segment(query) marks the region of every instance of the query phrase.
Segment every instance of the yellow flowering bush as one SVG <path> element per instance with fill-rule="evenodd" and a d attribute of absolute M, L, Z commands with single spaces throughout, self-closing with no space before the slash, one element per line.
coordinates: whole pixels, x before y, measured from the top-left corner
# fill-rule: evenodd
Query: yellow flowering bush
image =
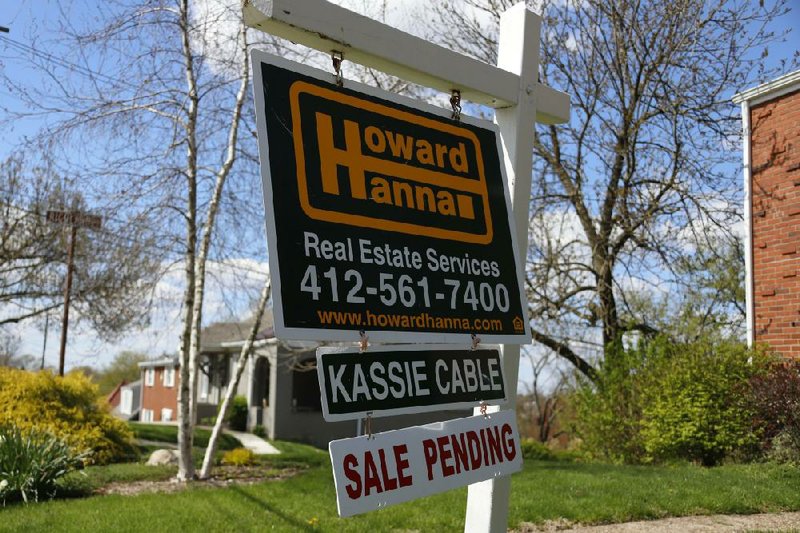
<path fill-rule="evenodd" d="M 241 447 L 225 452 L 222 459 L 222 464 L 237 466 L 245 466 L 252 465 L 255 460 L 255 454 L 249 449 Z"/>
<path fill-rule="evenodd" d="M 24 433 L 34 430 L 51 434 L 62 440 L 77 452 L 92 450 L 90 462 L 100 464 L 123 460 L 135 453 L 132 443 L 133 435 L 126 423 L 112 416 L 105 401 L 98 397 L 98 388 L 86 377 L 78 372 L 63 377 L 55 376 L 48 371 L 32 372 L 10 368 L 0 367 L 0 426 L 15 427 Z"/>

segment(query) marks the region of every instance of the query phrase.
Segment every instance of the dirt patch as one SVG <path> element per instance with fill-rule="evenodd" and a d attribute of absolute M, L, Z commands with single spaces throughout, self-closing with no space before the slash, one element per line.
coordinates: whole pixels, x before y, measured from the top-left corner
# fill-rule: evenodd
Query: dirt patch
<path fill-rule="evenodd" d="M 541 525 L 524 523 L 515 532 L 522 533 L 557 532 L 564 533 L 570 532 L 591 533 L 636 533 L 640 532 L 657 533 L 684 533 L 736 532 L 759 531 L 800 531 L 800 512 L 787 512 L 783 513 L 743 515 L 716 515 L 669 518 L 647 521 L 642 521 L 594 526 L 582 526 L 566 521 L 548 521 Z"/>
<path fill-rule="evenodd" d="M 249 467 L 219 466 L 214 469 L 212 477 L 206 480 L 197 480 L 187 483 L 181 483 L 174 479 L 158 481 L 148 481 L 114 482 L 96 490 L 95 494 L 104 494 L 135 495 L 145 493 L 169 493 L 178 492 L 189 488 L 218 487 L 223 487 L 236 484 L 247 485 L 268 481 L 274 481 L 293 477 L 303 470 L 299 468 L 267 469 L 260 467 Z"/>

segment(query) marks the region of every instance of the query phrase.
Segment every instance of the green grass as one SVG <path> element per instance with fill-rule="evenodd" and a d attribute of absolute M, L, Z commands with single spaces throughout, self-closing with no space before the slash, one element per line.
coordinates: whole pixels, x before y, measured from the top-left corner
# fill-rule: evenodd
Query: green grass
<path fill-rule="evenodd" d="M 177 444 L 178 440 L 178 427 L 173 425 L 149 424 L 134 422 L 129 422 L 129 425 L 137 439 Z M 239 440 L 232 436 L 224 433 L 219 438 L 218 450 L 230 450 L 241 446 Z M 194 445 L 198 447 L 206 447 L 212 431 L 202 428 L 196 428 L 194 436 Z"/>
<path fill-rule="evenodd" d="M 280 468 L 306 466 L 303 472 L 289 479 L 219 489 L 196 486 L 180 493 L 93 497 L 78 500 L 56 501 L 27 506 L 15 505 L 0 511 L 0 531 L 39 530 L 82 531 L 138 531 L 145 528 L 150 532 L 189 530 L 202 527 L 205 532 L 274 530 L 279 531 L 462 531 L 467 492 L 464 488 L 347 519 L 338 519 L 330 466 L 326 452 L 298 444 L 276 443 L 284 454 L 259 458 L 262 463 Z M 800 510 L 800 469 L 768 464 L 732 465 L 709 469 L 686 465 L 663 467 L 643 467 L 561 462 L 527 461 L 523 471 L 513 477 L 509 524 L 513 527 L 524 521 L 541 523 L 545 520 L 562 518 L 585 523 L 604 523 L 669 516 L 716 513 L 745 513 Z M 121 468 L 106 474 L 108 479 L 141 475 L 134 469 Z"/>

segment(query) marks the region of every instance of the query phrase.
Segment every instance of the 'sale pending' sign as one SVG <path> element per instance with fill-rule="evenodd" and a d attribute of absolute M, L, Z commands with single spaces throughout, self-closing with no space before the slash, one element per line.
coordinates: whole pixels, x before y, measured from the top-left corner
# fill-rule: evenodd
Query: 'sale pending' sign
<path fill-rule="evenodd" d="M 514 411 L 504 410 L 485 416 L 481 415 L 376 434 L 371 437 L 362 437 L 332 441 L 329 445 L 337 497 L 339 515 L 344 517 L 370 511 L 500 476 L 509 475 L 521 469 L 522 459 Z"/>
<path fill-rule="evenodd" d="M 369 413 L 375 417 L 453 409 L 471 408 L 483 402 L 489 405 L 505 404 L 506 396 L 502 359 L 499 348 L 493 345 L 474 349 L 457 349 L 450 345 L 405 345 L 401 346 L 375 346 L 363 353 L 357 348 L 322 347 L 317 349 L 317 369 L 322 397 L 323 416 L 328 422 L 362 418 Z"/>
<path fill-rule="evenodd" d="M 449 118 L 449 111 L 348 81 L 341 87 L 329 82 L 330 74 L 254 50 L 254 86 L 273 293 L 276 336 L 284 339 L 357 341 L 359 330 L 366 330 L 375 342 L 407 342 L 412 332 L 416 342 L 467 342 L 472 333 L 490 343 L 528 343 L 530 339 L 519 263 L 497 128 L 493 123 L 464 117 L 459 122 Z"/>

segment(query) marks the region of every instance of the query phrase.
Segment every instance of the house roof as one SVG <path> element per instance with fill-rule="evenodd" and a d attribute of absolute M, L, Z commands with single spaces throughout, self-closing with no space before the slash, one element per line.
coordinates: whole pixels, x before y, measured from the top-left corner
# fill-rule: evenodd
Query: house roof
<path fill-rule="evenodd" d="M 203 329 L 201 335 L 201 351 L 217 351 L 234 347 L 241 344 L 248 336 L 252 327 L 254 322 L 254 318 L 250 318 L 241 322 L 221 322 L 212 324 Z M 265 311 L 259 326 L 258 332 L 256 336 L 256 341 L 262 340 L 266 340 L 274 338 L 273 319 L 272 309 Z"/>
<path fill-rule="evenodd" d="M 179 360 L 177 356 L 171 356 L 169 357 L 164 357 L 157 359 L 138 363 L 139 368 L 151 368 L 172 366 L 173 367 L 179 367 Z"/>
<path fill-rule="evenodd" d="M 800 69 L 774 79 L 770 81 L 740 92 L 733 96 L 732 100 L 738 104 L 746 101 L 753 105 L 773 99 L 788 93 L 800 90 Z"/>

